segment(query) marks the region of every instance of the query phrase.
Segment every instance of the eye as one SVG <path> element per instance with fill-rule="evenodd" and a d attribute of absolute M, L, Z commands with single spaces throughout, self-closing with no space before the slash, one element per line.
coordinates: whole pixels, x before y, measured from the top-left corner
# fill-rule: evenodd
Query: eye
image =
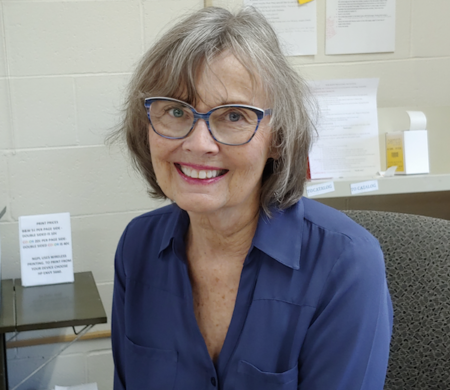
<path fill-rule="evenodd" d="M 257 117 L 256 113 L 251 110 L 244 107 L 221 107 L 214 111 L 210 119 L 214 126 L 219 126 L 222 128 L 237 130 L 237 129 L 241 130 L 245 126 L 249 126 L 251 127 L 256 126 L 257 121 Z"/>
<path fill-rule="evenodd" d="M 240 120 L 244 116 L 238 112 L 230 112 L 228 115 L 228 119 L 232 122 L 236 122 Z"/>
<path fill-rule="evenodd" d="M 182 118 L 184 114 L 184 111 L 180 108 L 172 108 L 168 110 L 169 115 L 173 116 L 175 118 Z"/>

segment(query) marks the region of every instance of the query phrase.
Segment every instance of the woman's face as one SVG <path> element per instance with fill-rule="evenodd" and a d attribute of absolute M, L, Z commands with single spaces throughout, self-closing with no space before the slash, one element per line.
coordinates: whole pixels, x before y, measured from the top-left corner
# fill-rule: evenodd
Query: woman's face
<path fill-rule="evenodd" d="M 176 203 L 181 208 L 189 212 L 206 214 L 224 211 L 249 211 L 259 206 L 259 194 L 263 169 L 269 157 L 273 157 L 270 152 L 271 138 L 269 124 L 269 117 L 265 117 L 261 122 L 255 135 L 249 143 L 238 146 L 231 146 L 218 143 L 212 138 L 204 121 L 200 119 L 187 138 L 179 140 L 166 139 L 160 136 L 149 126 L 149 141 L 153 165 L 159 185 L 167 197 Z M 197 81 L 199 96 L 198 103 L 194 108 L 199 112 L 204 113 L 219 105 L 235 103 L 250 105 L 265 109 L 269 108 L 268 103 L 260 91 L 254 91 L 249 74 L 236 58 L 229 54 L 222 54 L 208 67 L 201 69 Z"/>

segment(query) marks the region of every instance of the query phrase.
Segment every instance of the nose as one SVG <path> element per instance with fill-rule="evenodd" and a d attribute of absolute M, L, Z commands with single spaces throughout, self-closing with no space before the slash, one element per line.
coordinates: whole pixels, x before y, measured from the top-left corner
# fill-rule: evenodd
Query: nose
<path fill-rule="evenodd" d="M 201 155 L 208 154 L 213 155 L 219 152 L 219 146 L 210 133 L 206 123 L 204 119 L 198 119 L 194 127 L 188 137 L 184 139 L 183 145 L 182 146 L 184 150 L 197 153 Z"/>

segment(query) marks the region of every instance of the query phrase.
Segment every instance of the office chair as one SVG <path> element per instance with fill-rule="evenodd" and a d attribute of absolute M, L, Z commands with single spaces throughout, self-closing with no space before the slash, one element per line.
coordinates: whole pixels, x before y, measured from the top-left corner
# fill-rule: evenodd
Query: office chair
<path fill-rule="evenodd" d="M 371 232 L 379 241 L 385 257 L 387 278 L 394 309 L 394 325 L 385 390 L 403 390 L 418 389 L 422 390 L 450 389 L 450 221 L 423 216 L 376 211 L 353 211 L 344 211 L 348 216 Z"/>

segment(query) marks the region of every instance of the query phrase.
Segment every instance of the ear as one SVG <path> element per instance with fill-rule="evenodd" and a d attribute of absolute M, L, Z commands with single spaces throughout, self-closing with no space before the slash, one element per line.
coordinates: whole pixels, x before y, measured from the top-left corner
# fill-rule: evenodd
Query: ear
<path fill-rule="evenodd" d="M 280 155 L 279 154 L 279 149 L 277 147 L 271 146 L 269 151 L 268 158 L 272 158 L 274 160 L 278 160 Z"/>

